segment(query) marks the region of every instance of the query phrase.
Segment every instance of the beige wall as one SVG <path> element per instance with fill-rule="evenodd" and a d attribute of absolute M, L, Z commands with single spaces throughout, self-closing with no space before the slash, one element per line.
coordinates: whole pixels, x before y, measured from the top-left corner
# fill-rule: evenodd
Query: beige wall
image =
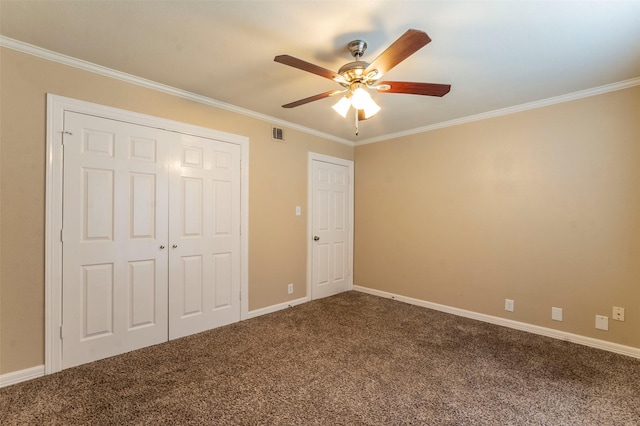
<path fill-rule="evenodd" d="M 355 247 L 354 284 L 365 287 L 640 348 L 640 86 L 607 94 L 355 148 Z M 626 308 L 626 322 L 609 321 L 609 332 L 594 329 L 596 314 L 611 316 L 614 305 Z M 551 321 L 551 306 L 564 308 L 564 322 Z M 515 313 L 504 311 L 504 298 L 515 299 Z"/>
<path fill-rule="evenodd" d="M 355 284 L 363 286 L 640 348 L 640 130 L 640 87 L 585 99 L 356 148 Z M 249 286 L 251 310 L 303 297 L 306 277 L 306 167 L 308 150 L 353 160 L 353 148 L 287 129 L 287 143 L 272 142 L 269 123 L 1 48 L 0 56 L 0 375 L 43 364 L 44 353 L 45 96 L 47 92 L 243 135 L 250 137 L 250 261 Z M 610 315 L 613 304 L 626 308 L 626 322 L 610 322 L 610 332 L 594 330 L 594 314 Z M 565 322 L 559 323 L 550 320 L 551 305 L 564 308 Z M 503 311 L 504 298 L 516 299 L 515 313 Z M 286 294 L 286 283 L 296 283 L 293 296 Z M 294 216 L 295 205 L 303 206 L 303 216 Z"/>
<path fill-rule="evenodd" d="M 45 131 L 46 92 L 170 119 L 250 137 L 249 204 L 249 309 L 253 310 L 305 296 L 306 266 L 306 212 L 307 152 L 311 151 L 353 160 L 353 148 L 285 128 L 287 143 L 272 142 L 270 123 L 179 98 L 2 48 L 0 52 L 0 233 L 0 374 L 44 364 L 44 358 Z M 294 295 L 287 295 L 287 283 L 295 283 Z M 295 205 L 303 206 L 303 216 L 295 217 Z"/>

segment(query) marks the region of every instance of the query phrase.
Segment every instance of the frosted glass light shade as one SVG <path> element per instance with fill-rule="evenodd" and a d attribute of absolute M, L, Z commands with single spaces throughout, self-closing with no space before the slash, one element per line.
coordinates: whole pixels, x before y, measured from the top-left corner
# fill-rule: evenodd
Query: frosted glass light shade
<path fill-rule="evenodd" d="M 358 83 L 354 83 L 350 89 L 350 93 L 340 99 L 336 104 L 332 106 L 333 109 L 344 118 L 345 118 L 351 106 L 355 109 L 361 111 L 365 119 L 371 117 L 382 109 L 374 102 L 364 84 Z"/>
<path fill-rule="evenodd" d="M 343 96 L 336 104 L 332 106 L 333 109 L 344 118 L 346 118 L 346 115 L 351 105 L 351 103 L 349 99 L 345 96 Z"/>
<path fill-rule="evenodd" d="M 372 100 L 370 95 L 367 90 L 361 87 L 359 87 L 354 90 L 352 94 L 351 101 L 352 106 L 356 109 L 365 109 Z"/>
<path fill-rule="evenodd" d="M 364 110 L 365 118 L 367 119 L 371 117 L 381 110 L 381 108 L 377 105 L 373 99 L 369 98 L 369 101 L 363 110 Z"/>

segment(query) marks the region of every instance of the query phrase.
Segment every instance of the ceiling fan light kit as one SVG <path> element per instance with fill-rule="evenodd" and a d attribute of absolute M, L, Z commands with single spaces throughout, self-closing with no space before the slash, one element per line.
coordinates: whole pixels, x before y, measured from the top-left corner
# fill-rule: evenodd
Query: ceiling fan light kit
<path fill-rule="evenodd" d="M 358 135 L 358 124 L 359 120 L 367 119 L 375 115 L 381 109 L 370 96 L 369 89 L 375 90 L 380 93 L 394 93 L 411 94 L 442 97 L 450 91 L 450 85 L 429 83 L 385 81 L 378 83 L 379 79 L 388 71 L 431 41 L 428 35 L 422 30 L 409 29 L 371 63 L 360 60 L 368 46 L 364 40 L 353 40 L 347 46 L 349 51 L 355 60 L 344 65 L 335 73 L 327 69 L 287 55 L 275 56 L 274 61 L 333 80 L 342 86 L 343 90 L 331 91 L 323 93 L 283 105 L 284 108 L 291 108 L 341 93 L 347 92 L 332 108 L 345 119 L 351 106 L 355 111 L 355 119 L 356 135 Z"/>

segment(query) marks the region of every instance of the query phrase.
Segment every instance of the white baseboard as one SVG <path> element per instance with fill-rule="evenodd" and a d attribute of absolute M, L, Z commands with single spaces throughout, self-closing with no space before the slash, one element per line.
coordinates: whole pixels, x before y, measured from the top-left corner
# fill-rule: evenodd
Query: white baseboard
<path fill-rule="evenodd" d="M 426 301 L 369 288 L 354 285 L 353 290 L 381 297 L 394 299 L 402 302 L 427 308 L 451 314 L 476 320 L 536 334 L 582 345 L 612 352 L 640 359 L 640 348 L 632 347 L 593 338 L 521 322 L 479 313 Z"/>
<path fill-rule="evenodd" d="M 0 388 L 16 384 L 25 381 L 44 376 L 45 374 L 45 368 L 44 364 L 39 366 L 33 367 L 21 370 L 0 375 Z"/>
<path fill-rule="evenodd" d="M 488 315 L 435 303 L 360 286 L 354 285 L 352 290 L 381 297 L 393 299 L 402 302 L 443 312 L 480 321 L 515 329 L 604 350 L 640 359 L 640 349 L 571 333 Z M 0 375 L 0 388 L 37 378 L 45 375 L 45 366 L 42 365 Z M 275 312 L 302 304 L 311 300 L 307 297 L 297 299 L 248 312 L 248 319 Z"/>
<path fill-rule="evenodd" d="M 254 310 L 248 312 L 246 319 L 251 319 L 263 315 L 275 312 L 292 307 L 293 307 L 307 302 L 311 300 L 307 297 L 301 298 L 286 302 Z"/>
<path fill-rule="evenodd" d="M 38 366 L 25 369 L 0 375 L 0 388 L 37 378 L 45 376 L 45 366 L 43 365 Z M 310 299 L 306 297 L 305 297 L 251 311 L 249 311 L 246 319 L 254 318 L 263 315 L 275 312 L 308 302 Z"/>

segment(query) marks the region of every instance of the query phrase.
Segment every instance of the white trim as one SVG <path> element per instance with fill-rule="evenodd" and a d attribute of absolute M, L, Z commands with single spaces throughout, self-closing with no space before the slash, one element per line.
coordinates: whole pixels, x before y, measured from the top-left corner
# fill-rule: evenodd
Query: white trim
<path fill-rule="evenodd" d="M 369 144 L 431 131 L 439 129 L 520 112 L 624 89 L 640 85 L 640 77 L 630 79 L 554 97 L 464 117 L 404 131 L 374 137 L 355 142 L 293 123 L 210 98 L 105 67 L 65 55 L 0 35 L 0 45 L 16 51 L 122 81 L 207 105 L 265 121 L 281 127 L 287 127 L 305 133 L 353 147 Z"/>
<path fill-rule="evenodd" d="M 0 46 L 51 61 L 122 81 L 207 105 L 236 113 L 253 118 L 273 123 L 281 127 L 286 127 L 322 138 L 353 147 L 354 143 L 348 140 L 293 123 L 233 105 L 191 92 L 176 88 L 102 66 L 45 49 L 0 35 Z"/>
<path fill-rule="evenodd" d="M 507 319 L 479 313 L 404 296 L 356 285 L 353 289 L 360 292 L 391 299 L 418 306 L 484 322 L 506 327 L 569 342 L 578 344 L 640 359 L 640 348 L 632 347 L 566 332 Z"/>
<path fill-rule="evenodd" d="M 247 137 L 246 144 L 242 145 L 241 154 L 241 193 L 240 197 L 241 231 L 240 239 L 241 239 L 241 296 L 241 307 L 240 320 L 248 319 L 249 305 L 249 157 L 250 153 L 249 144 L 249 140 Z"/>
<path fill-rule="evenodd" d="M 439 129 L 497 117 L 567 102 L 620 90 L 629 88 L 640 85 L 640 77 L 639 77 L 567 94 L 509 107 L 451 120 L 413 129 L 366 139 L 355 143 L 356 146 L 380 142 L 388 140 L 427 132 Z"/>
<path fill-rule="evenodd" d="M 349 176 L 349 240 L 349 251 L 350 255 L 348 263 L 349 273 L 348 291 L 353 289 L 354 233 L 354 161 L 322 154 L 312 152 L 308 152 L 308 159 L 307 170 L 308 174 L 307 187 L 307 260 L 306 294 L 312 301 L 312 279 L 313 247 L 313 215 L 312 209 L 313 191 L 312 161 L 319 161 L 347 167 Z"/>
<path fill-rule="evenodd" d="M 62 279 L 62 244 L 60 236 L 60 229 L 62 229 L 62 203 L 62 175 L 63 171 L 62 154 L 62 134 L 64 118 L 64 106 L 60 97 L 47 95 L 46 140 L 46 170 L 45 233 L 45 357 L 44 361 L 45 373 L 50 374 L 61 370 L 61 353 L 62 349 L 59 330 L 62 322 Z"/>
<path fill-rule="evenodd" d="M 306 303 L 310 301 L 309 297 L 303 297 L 291 301 L 285 302 L 254 310 L 248 312 L 246 319 L 249 319 L 272 313 L 289 308 Z"/>
<path fill-rule="evenodd" d="M 0 375 L 0 388 L 13 385 L 22 382 L 30 380 L 41 377 L 45 375 L 45 365 L 40 365 L 38 366 L 32 367 L 25 369 Z"/>
<path fill-rule="evenodd" d="M 241 284 L 240 320 L 246 319 L 248 314 L 248 280 L 249 264 L 248 260 L 249 226 L 249 165 L 248 160 L 250 143 L 247 137 L 161 118 L 100 105 L 47 93 L 47 119 L 46 144 L 47 162 L 46 166 L 45 271 L 45 367 L 46 375 L 62 370 L 62 362 L 60 328 L 62 321 L 62 244 L 60 240 L 60 231 L 62 227 L 62 178 L 63 174 L 62 163 L 62 145 L 61 141 L 64 122 L 64 111 L 70 111 L 102 117 L 146 126 L 240 145 L 241 149 Z"/>

